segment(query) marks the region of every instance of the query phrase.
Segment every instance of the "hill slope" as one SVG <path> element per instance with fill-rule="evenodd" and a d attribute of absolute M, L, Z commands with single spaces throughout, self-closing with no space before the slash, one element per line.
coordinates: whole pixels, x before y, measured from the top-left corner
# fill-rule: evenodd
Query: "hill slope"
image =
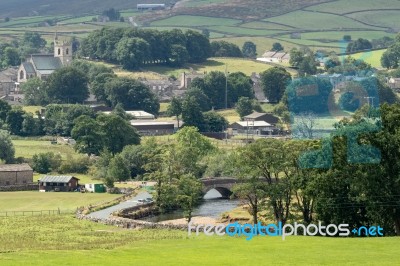
<path fill-rule="evenodd" d="M 38 15 L 56 15 L 61 14 L 76 15 L 86 13 L 98 13 L 110 8 L 121 9 L 135 9 L 138 3 L 155 3 L 155 0 L 77 0 L 62 1 L 56 0 L 21 0 L 17 1 L 13 0 L 0 0 L 0 17 L 16 17 Z M 175 1 L 160 0 L 156 0 L 157 3 L 162 3 L 169 4 Z"/>

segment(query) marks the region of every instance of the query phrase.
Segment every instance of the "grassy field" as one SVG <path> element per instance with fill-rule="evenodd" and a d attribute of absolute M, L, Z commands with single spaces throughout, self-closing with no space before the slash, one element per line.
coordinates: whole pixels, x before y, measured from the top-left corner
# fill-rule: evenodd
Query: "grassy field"
<path fill-rule="evenodd" d="M 191 27 L 204 26 L 219 25 L 226 26 L 239 24 L 241 22 L 240 20 L 221 18 L 212 17 L 198 16 L 189 16 L 182 15 L 178 16 L 175 16 L 168 18 L 156 21 L 151 23 L 151 26 L 180 26 Z"/>
<path fill-rule="evenodd" d="M 372 1 L 360 0 L 341 0 L 337 1 L 334 1 L 327 3 L 316 5 L 306 8 L 306 10 L 319 11 L 334 13 L 339 14 L 346 14 L 344 13 L 359 11 L 364 10 L 385 9 L 392 10 L 390 9 L 400 8 L 400 2 L 396 0 L 376 0 Z"/>
<path fill-rule="evenodd" d="M 210 58 L 207 62 L 200 64 L 189 64 L 184 68 L 177 69 L 164 66 L 159 66 L 145 67 L 144 70 L 147 70 L 168 76 L 171 75 L 175 75 L 175 77 L 179 77 L 181 73 L 185 72 L 189 72 L 191 68 L 196 71 L 201 72 L 220 71 L 225 72 L 225 66 L 227 66 L 229 72 L 236 72 L 240 71 L 250 76 L 254 72 L 258 73 L 263 71 L 271 67 L 271 65 L 266 64 L 259 62 L 238 58 Z"/>
<path fill-rule="evenodd" d="M 278 23 L 294 27 L 301 29 L 321 30 L 322 29 L 362 29 L 367 28 L 372 29 L 375 27 L 368 26 L 361 23 L 345 17 L 337 15 L 332 14 L 304 11 L 300 10 L 302 11 L 297 11 L 284 15 L 272 18 L 264 19 L 268 22 Z"/>
<path fill-rule="evenodd" d="M 111 200 L 118 197 L 118 194 L 98 193 L 60 192 L 47 192 L 47 193 L 35 191 L 31 191 L 25 192 L 0 192 L 0 211 L 29 211 L 52 210 L 59 209 L 62 211 L 74 211 L 77 207 L 86 206 L 97 203 Z"/>
<path fill-rule="evenodd" d="M 15 148 L 16 153 L 16 157 L 32 158 L 32 156 L 38 153 L 50 152 L 54 152 L 56 154 L 60 154 L 64 160 L 69 156 L 79 156 L 79 154 L 75 152 L 72 146 L 60 144 L 51 144 L 51 141 L 29 140 L 12 140 Z"/>
<path fill-rule="evenodd" d="M 400 238 L 396 237 L 386 238 L 339 238 L 317 237 L 289 237 L 284 241 L 278 237 L 256 237 L 247 242 L 243 237 L 187 236 L 187 232 L 171 230 L 126 230 L 114 227 L 110 227 L 86 221 L 79 221 L 69 216 L 48 216 L 46 217 L 19 217 L 0 219 L 0 265 L 162 265 L 339 265 L 397 265 L 400 260 L 398 249 Z"/>
<path fill-rule="evenodd" d="M 361 59 L 370 64 L 374 67 L 377 68 L 382 68 L 380 60 L 383 54 L 386 50 L 384 48 L 383 50 L 379 50 L 368 52 L 358 53 L 351 55 L 353 57 L 357 59 Z"/>
<path fill-rule="evenodd" d="M 394 28 L 398 27 L 398 19 L 400 15 L 400 11 L 399 10 L 389 11 L 391 10 L 387 10 L 385 11 L 372 11 L 360 12 L 349 14 L 347 16 L 361 21 L 369 24 L 381 26 L 385 27 Z"/>

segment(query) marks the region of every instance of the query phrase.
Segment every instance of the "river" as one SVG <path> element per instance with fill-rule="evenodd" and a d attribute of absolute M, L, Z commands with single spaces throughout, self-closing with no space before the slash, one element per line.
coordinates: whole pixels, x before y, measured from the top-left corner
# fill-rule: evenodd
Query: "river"
<path fill-rule="evenodd" d="M 193 210 L 193 216 L 201 216 L 215 218 L 220 218 L 221 214 L 227 211 L 229 211 L 237 207 L 240 203 L 240 201 L 236 199 L 230 200 L 221 198 L 221 196 L 216 190 L 212 189 L 205 195 L 202 203 Z M 177 210 L 172 212 L 155 216 L 147 217 L 142 218 L 141 220 L 152 222 L 159 222 L 169 220 L 185 218 L 182 210 Z"/>

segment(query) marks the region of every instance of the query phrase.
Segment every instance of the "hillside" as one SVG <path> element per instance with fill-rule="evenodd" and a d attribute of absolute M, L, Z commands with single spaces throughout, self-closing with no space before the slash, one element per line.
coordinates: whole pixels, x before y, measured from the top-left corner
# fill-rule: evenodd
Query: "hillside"
<path fill-rule="evenodd" d="M 130 1 L 122 0 L 71 0 L 67 1 L 49 0 L 21 0 L 17 1 L 13 0 L 0 0 L 0 17 L 15 17 L 39 15 L 62 15 L 66 14 L 71 15 L 77 15 L 87 13 L 98 13 L 110 8 L 121 9 L 134 9 L 138 3 L 155 3 L 153 2 L 169 4 L 175 1 L 157 0 L 158 1 L 150 0 L 128 0 Z"/>

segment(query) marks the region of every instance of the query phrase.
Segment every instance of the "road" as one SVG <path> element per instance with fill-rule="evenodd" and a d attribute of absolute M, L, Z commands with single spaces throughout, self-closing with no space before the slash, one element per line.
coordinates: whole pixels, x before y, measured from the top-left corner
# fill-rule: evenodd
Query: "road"
<path fill-rule="evenodd" d="M 147 192 L 141 192 L 136 196 L 128 201 L 122 202 L 118 204 L 105 209 L 88 214 L 87 216 L 95 218 L 104 219 L 108 218 L 111 214 L 119 210 L 139 205 L 136 200 L 148 198 L 152 198 L 152 195 Z"/>

